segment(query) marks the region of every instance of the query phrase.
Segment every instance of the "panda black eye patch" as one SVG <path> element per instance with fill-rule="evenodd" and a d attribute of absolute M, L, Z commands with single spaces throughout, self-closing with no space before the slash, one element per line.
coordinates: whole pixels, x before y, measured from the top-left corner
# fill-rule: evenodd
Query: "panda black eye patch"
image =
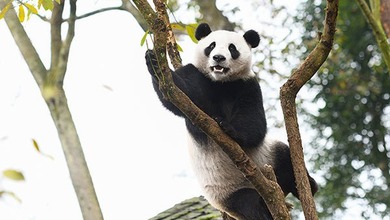
<path fill-rule="evenodd" d="M 204 52 L 206 56 L 209 56 L 212 50 L 215 48 L 216 44 L 215 42 L 212 42 L 209 46 L 204 49 Z"/>
<path fill-rule="evenodd" d="M 235 45 L 234 44 L 230 44 L 228 48 L 230 52 L 233 59 L 237 59 L 240 55 L 240 54 Z"/>

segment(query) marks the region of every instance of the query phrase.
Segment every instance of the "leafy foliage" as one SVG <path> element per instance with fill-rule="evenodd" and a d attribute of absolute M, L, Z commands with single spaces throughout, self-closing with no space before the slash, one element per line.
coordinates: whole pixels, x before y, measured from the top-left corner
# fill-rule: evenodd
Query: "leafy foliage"
<path fill-rule="evenodd" d="M 315 79 L 311 82 L 310 87 L 318 93 L 314 101 L 321 107 L 317 113 L 307 112 L 310 117 L 309 123 L 318 133 L 318 138 L 312 142 L 312 146 L 315 153 L 312 158 L 316 165 L 316 169 L 322 171 L 325 183 L 321 188 L 318 195 L 319 201 L 320 217 L 329 217 L 335 214 L 335 210 L 344 211 L 347 207 L 347 202 L 355 204 L 364 204 L 361 216 L 369 219 L 372 213 L 383 215 L 390 212 L 390 193 L 388 189 L 390 184 L 390 138 L 389 133 L 390 123 L 390 86 L 389 73 L 383 62 L 371 30 L 367 24 L 357 4 L 346 1 L 340 1 L 340 11 L 334 49 L 331 55 Z M 320 1 L 310 0 L 302 4 L 300 11 L 295 20 L 303 24 L 303 43 L 295 48 L 300 51 L 307 51 L 317 41 L 316 34 L 322 27 L 324 5 Z"/>
<path fill-rule="evenodd" d="M 31 14 L 38 14 L 38 10 L 42 8 L 42 6 L 45 11 L 50 10 L 52 10 L 54 6 L 54 2 L 56 2 L 59 4 L 61 0 L 33 0 L 27 1 L 30 3 L 25 3 L 21 1 L 17 1 L 10 0 L 3 9 L 0 10 L 0 19 L 4 18 L 4 17 L 8 10 L 12 7 L 17 7 L 18 9 L 18 14 L 19 20 L 20 22 L 24 22 L 26 17 L 26 9 L 27 11 L 27 20 L 29 19 Z"/>
<path fill-rule="evenodd" d="M 195 24 L 188 24 L 176 23 L 172 23 L 171 26 L 173 30 L 181 31 L 183 32 L 185 31 L 194 43 L 197 43 L 198 41 L 195 36 L 195 31 L 198 25 L 199 24 L 193 23 Z M 150 35 L 153 33 L 149 31 L 151 30 L 146 30 L 141 40 L 140 44 L 142 47 L 145 43 L 148 35 Z M 177 47 L 178 51 L 183 52 L 183 50 L 179 44 L 177 44 Z"/>

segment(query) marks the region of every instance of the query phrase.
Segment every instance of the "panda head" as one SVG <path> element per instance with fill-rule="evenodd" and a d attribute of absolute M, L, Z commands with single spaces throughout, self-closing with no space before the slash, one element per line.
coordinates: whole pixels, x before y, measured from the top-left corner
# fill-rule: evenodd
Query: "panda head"
<path fill-rule="evenodd" d="M 255 76 L 251 69 L 251 48 L 257 47 L 260 41 L 259 34 L 253 30 L 249 30 L 242 35 L 238 33 L 230 31 L 220 30 L 212 32 L 208 24 L 203 23 L 199 25 L 196 30 L 195 37 L 199 41 L 195 53 L 194 66 L 198 68 L 203 73 L 213 81 L 232 81 L 240 79 L 248 79 Z"/>

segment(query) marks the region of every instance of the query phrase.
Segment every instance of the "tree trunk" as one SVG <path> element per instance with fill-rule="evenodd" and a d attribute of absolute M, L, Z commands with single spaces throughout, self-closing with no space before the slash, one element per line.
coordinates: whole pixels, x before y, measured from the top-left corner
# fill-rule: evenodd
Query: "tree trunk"
<path fill-rule="evenodd" d="M 52 60 L 51 64 L 53 68 L 50 71 L 46 69 L 43 63 L 23 27 L 19 21 L 14 9 L 9 9 L 4 18 L 9 29 L 36 82 L 40 89 L 41 93 L 49 108 L 53 120 L 58 132 L 59 137 L 67 163 L 70 175 L 79 203 L 84 220 L 103 220 L 103 216 L 99 205 L 92 181 L 85 159 L 79 138 L 70 112 L 68 106 L 62 82 L 66 71 L 67 61 L 70 46 L 74 33 L 74 20 L 68 19 L 73 22 L 69 24 L 68 32 L 66 40 L 62 41 L 60 35 L 62 31 L 53 32 L 54 29 L 61 30 L 62 18 L 59 21 L 56 27 L 52 21 L 52 42 L 54 42 L 53 35 L 57 35 L 56 44 L 58 48 L 52 52 L 57 54 L 51 54 Z M 75 16 L 75 0 L 70 1 L 72 15 Z M 62 8 L 54 8 L 52 18 L 57 12 L 57 16 L 62 16 L 61 11 L 55 11 Z M 0 0 L 0 9 L 2 9 L 9 1 Z M 55 7 L 63 7 L 63 1 L 60 5 L 55 5 Z"/>
<path fill-rule="evenodd" d="M 90 174 L 84 155 L 79 137 L 69 109 L 66 96 L 64 90 L 61 88 L 57 88 L 54 97 L 48 97 L 44 92 L 42 96 L 46 96 L 45 100 L 49 108 L 52 118 L 57 129 L 58 134 L 63 150 L 66 159 L 71 180 L 78 199 L 79 205 L 81 209 L 84 220 L 103 220 L 103 217 Z"/>

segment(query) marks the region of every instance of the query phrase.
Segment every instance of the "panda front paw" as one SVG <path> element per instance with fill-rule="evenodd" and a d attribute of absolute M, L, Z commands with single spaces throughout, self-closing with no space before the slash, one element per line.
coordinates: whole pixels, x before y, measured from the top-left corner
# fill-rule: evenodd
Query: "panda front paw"
<path fill-rule="evenodd" d="M 147 50 L 145 54 L 145 56 L 146 64 L 150 73 L 153 77 L 155 77 L 155 73 L 158 71 L 159 67 L 157 59 L 155 54 L 153 50 Z"/>
<path fill-rule="evenodd" d="M 232 138 L 235 139 L 237 138 L 237 134 L 236 131 L 232 125 L 227 121 L 221 117 L 214 117 L 214 119 L 218 124 L 223 131 Z"/>

